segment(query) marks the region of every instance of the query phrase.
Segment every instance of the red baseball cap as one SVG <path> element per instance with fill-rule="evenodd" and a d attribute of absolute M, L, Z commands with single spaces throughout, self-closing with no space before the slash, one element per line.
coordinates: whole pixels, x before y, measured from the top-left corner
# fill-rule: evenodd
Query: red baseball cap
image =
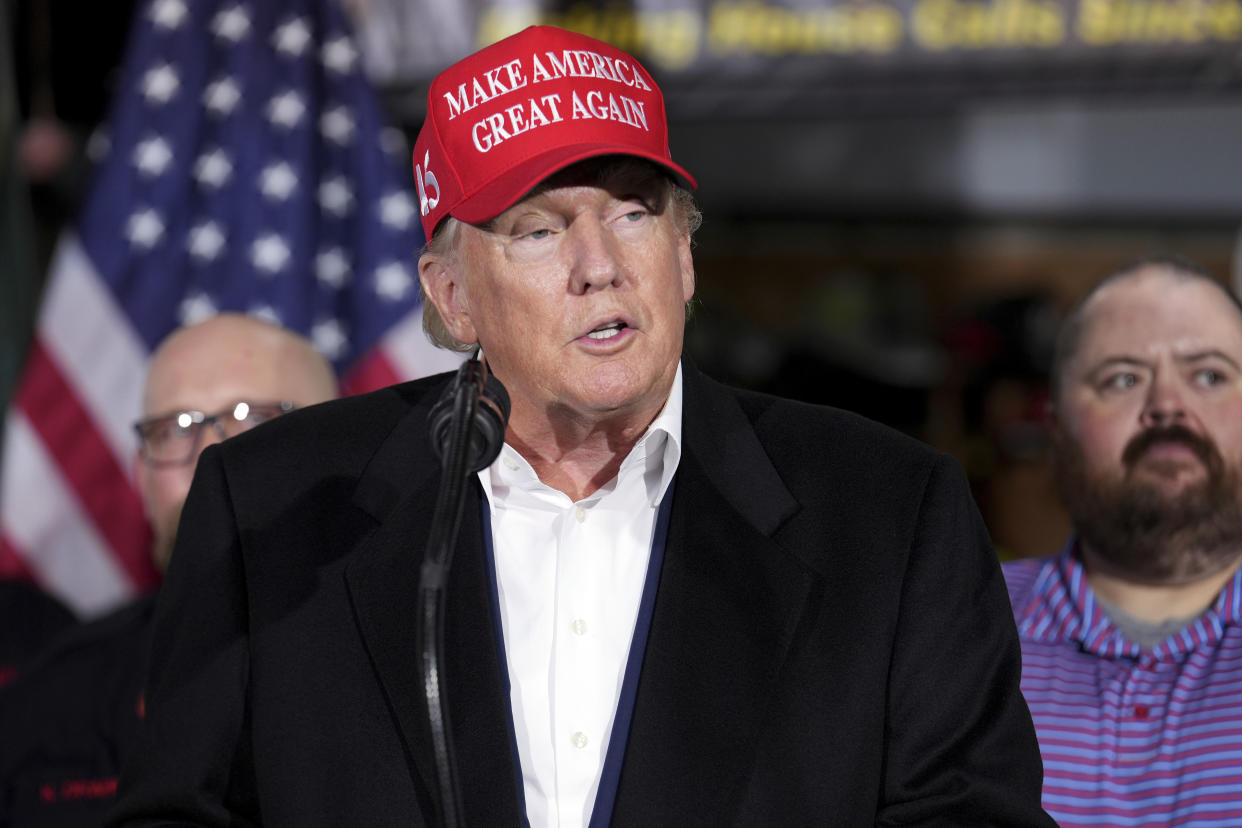
<path fill-rule="evenodd" d="M 533 26 L 482 49 L 442 71 L 430 85 L 426 118 L 412 154 L 423 228 L 429 240 L 436 226 L 448 215 L 476 225 L 499 215 L 551 174 L 581 160 L 601 155 L 622 154 L 648 159 L 665 168 L 683 187 L 697 188 L 693 177 L 670 158 L 663 95 L 647 71 L 631 56 L 597 39 L 550 26 Z"/>

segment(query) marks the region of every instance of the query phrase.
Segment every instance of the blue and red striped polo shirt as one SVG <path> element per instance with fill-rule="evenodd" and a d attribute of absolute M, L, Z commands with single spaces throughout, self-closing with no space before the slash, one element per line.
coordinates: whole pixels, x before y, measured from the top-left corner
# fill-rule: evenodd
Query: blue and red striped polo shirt
<path fill-rule="evenodd" d="M 1071 541 L 1058 557 L 1012 561 L 1004 565 L 1023 650 L 1022 689 L 1034 719 L 1044 763 L 1043 807 L 1063 826 L 1242 826 L 1242 614 L 1242 571 L 1235 575 L 1208 610 L 1186 628 L 1146 651 L 1124 638 L 1099 605 Z"/>

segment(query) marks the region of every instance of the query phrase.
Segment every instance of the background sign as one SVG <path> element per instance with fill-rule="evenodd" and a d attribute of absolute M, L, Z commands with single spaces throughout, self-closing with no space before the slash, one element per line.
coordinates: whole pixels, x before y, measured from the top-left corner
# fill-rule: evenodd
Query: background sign
<path fill-rule="evenodd" d="M 371 0 L 359 14 L 372 76 L 396 94 L 402 114 L 420 117 L 427 80 L 440 68 L 475 49 L 537 22 L 557 25 L 597 37 L 639 56 L 660 80 L 677 117 L 710 119 L 831 114 L 834 110 L 926 108 L 978 94 L 1234 92 L 1242 86 L 1242 0 L 788 0 L 779 3 L 756 0 L 643 0 L 631 3 L 475 2 L 412 15 L 399 0 Z"/>

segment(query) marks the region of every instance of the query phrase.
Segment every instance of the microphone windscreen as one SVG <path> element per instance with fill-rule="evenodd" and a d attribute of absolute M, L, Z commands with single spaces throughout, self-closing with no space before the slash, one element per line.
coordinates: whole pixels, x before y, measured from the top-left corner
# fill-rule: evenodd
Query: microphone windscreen
<path fill-rule="evenodd" d="M 493 375 L 489 373 L 477 401 L 471 438 L 472 445 L 471 456 L 472 471 L 478 471 L 490 465 L 498 455 L 503 445 L 505 432 L 510 412 L 510 398 L 502 383 Z"/>
<path fill-rule="evenodd" d="M 504 436 L 510 411 L 510 398 L 502 383 L 489 372 L 474 403 L 472 416 L 468 424 L 461 425 L 469 428 L 469 441 L 466 458 L 470 473 L 476 472 L 490 465 L 498 455 L 504 442 Z M 469 361 L 462 365 L 429 414 L 429 436 L 435 457 L 443 461 L 453 434 L 453 422 L 458 396 L 469 394 L 477 388 L 477 372 L 483 370 L 477 361 Z"/>

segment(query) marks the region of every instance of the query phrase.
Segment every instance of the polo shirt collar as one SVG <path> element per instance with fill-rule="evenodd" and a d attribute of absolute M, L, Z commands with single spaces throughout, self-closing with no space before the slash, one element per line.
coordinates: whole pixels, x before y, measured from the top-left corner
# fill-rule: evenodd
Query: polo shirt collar
<path fill-rule="evenodd" d="M 1017 621 L 1023 638 L 1048 643 L 1071 641 L 1077 643 L 1086 651 L 1105 657 L 1138 657 L 1143 650 L 1139 645 L 1127 640 L 1114 625 L 1089 586 L 1078 548 L 1077 535 L 1070 538 L 1058 556 L 1050 560 L 1041 568 L 1032 591 L 1032 598 Z M 1202 646 L 1214 646 L 1223 636 L 1225 628 L 1242 621 L 1242 569 L 1238 570 L 1207 610 L 1183 630 L 1162 642 L 1149 652 L 1157 660 L 1179 658 Z"/>

